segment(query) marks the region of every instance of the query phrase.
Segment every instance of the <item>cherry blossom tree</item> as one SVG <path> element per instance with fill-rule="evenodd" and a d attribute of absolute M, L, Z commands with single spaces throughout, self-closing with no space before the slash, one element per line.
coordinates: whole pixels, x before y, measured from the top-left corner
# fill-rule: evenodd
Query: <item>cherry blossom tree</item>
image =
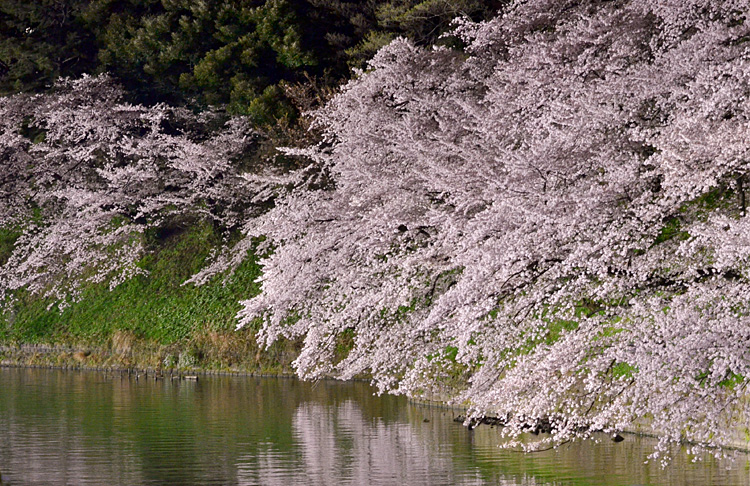
<path fill-rule="evenodd" d="M 186 110 L 160 105 L 149 107 L 125 103 L 122 90 L 107 76 L 59 81 L 51 93 L 0 98 L 0 155 L 4 169 L 0 178 L 0 220 L 4 227 L 15 227 L 20 233 L 11 254 L 0 270 L 0 296 L 5 301 L 17 288 L 55 299 L 62 304 L 76 297 L 82 282 L 108 282 L 111 287 L 144 271 L 137 265 L 144 252 L 144 233 L 148 230 L 174 226 L 198 218 L 208 218 L 225 228 L 234 228 L 253 211 L 252 198 L 258 195 L 239 174 L 240 161 L 253 141 L 253 133 L 243 118 L 224 120 L 217 114 L 208 112 L 196 115 Z"/>
<path fill-rule="evenodd" d="M 262 294 L 243 303 L 240 327 L 262 316 L 261 338 L 269 344 L 280 336 L 305 338 L 296 366 L 302 377 L 371 375 L 381 391 L 447 399 L 471 406 L 475 417 L 490 413 L 506 418 L 505 432 L 513 436 L 548 419 L 553 443 L 588 434 L 591 430 L 613 431 L 634 428 L 645 419 L 662 434 L 662 442 L 688 439 L 704 447 L 729 443 L 747 422 L 746 387 L 750 376 L 749 253 L 745 192 L 749 152 L 750 34 L 745 0 L 654 0 L 582 1 L 520 0 L 494 20 L 481 23 L 458 21 L 455 34 L 467 45 L 464 51 L 422 49 L 400 38 L 381 50 L 364 71 L 313 117 L 326 136 L 321 145 L 286 153 L 309 158 L 309 165 L 283 181 L 289 189 L 272 210 L 245 224 L 247 237 L 267 236 L 275 249 L 265 261 Z M 346 339 L 354 344 L 343 359 L 339 350 Z"/>

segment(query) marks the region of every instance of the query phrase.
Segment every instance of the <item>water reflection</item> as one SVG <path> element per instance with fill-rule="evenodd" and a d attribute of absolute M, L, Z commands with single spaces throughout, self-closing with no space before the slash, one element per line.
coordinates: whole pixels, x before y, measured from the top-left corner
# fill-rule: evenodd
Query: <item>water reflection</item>
<path fill-rule="evenodd" d="M 292 483 L 312 485 L 349 484 L 353 485 L 380 484 L 416 485 L 423 484 L 485 484 L 485 480 L 475 471 L 457 471 L 453 464 L 450 452 L 445 449 L 441 451 L 440 444 L 423 435 L 410 423 L 396 422 L 388 423 L 380 417 L 370 418 L 366 417 L 356 402 L 349 400 L 335 407 L 326 407 L 317 403 L 303 403 L 297 407 L 292 422 L 294 438 L 299 451 L 298 463 L 291 466 L 286 459 L 272 452 L 263 456 L 263 466 L 257 470 L 261 475 L 246 477 L 247 484 L 283 485 Z M 519 482 L 514 480 L 506 484 L 537 484 L 532 482 Z"/>
<path fill-rule="evenodd" d="M 194 484 L 262 485 L 442 485 L 504 485 L 573 484 L 620 485 L 643 484 L 749 484 L 746 455 L 730 469 L 710 458 L 705 463 L 689 464 L 683 457 L 669 470 L 642 464 L 653 443 L 629 437 L 624 443 L 578 444 L 539 454 L 529 455 L 497 450 L 498 431 L 484 426 L 471 431 L 453 422 L 453 412 L 412 406 L 399 397 L 375 397 L 364 383 L 321 382 L 315 385 L 288 379 L 210 377 L 196 382 L 139 380 L 115 374 L 59 372 L 39 370 L 0 369 L 0 475 L 3 486 L 27 484 L 187 485 Z"/>

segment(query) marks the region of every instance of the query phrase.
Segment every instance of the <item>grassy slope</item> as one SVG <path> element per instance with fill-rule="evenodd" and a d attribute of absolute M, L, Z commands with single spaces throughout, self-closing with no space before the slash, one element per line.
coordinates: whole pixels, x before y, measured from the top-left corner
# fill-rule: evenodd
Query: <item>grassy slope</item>
<path fill-rule="evenodd" d="M 48 307 L 52 302 L 23 294 L 13 310 L 0 323 L 0 345 L 15 345 L 42 344 L 71 349 L 70 353 L 58 351 L 48 356 L 23 356 L 23 362 L 64 365 L 182 368 L 199 367 L 209 369 L 273 372 L 286 371 L 297 350 L 296 343 L 280 342 L 266 350 L 259 349 L 254 338 L 255 329 L 234 330 L 240 301 L 258 293 L 259 285 L 255 281 L 261 272 L 255 255 L 250 255 L 234 274 L 227 277 L 221 276 L 200 287 L 181 284 L 202 266 L 211 249 L 220 241 L 210 224 L 198 223 L 168 235 L 152 235 L 155 250 L 141 260 L 141 266 L 150 273 L 128 281 L 111 291 L 105 283 L 84 287 L 82 298 L 61 313 Z M 8 251 L 11 247 L 0 240 L 0 253 Z M 77 349 L 86 353 L 73 353 Z"/>

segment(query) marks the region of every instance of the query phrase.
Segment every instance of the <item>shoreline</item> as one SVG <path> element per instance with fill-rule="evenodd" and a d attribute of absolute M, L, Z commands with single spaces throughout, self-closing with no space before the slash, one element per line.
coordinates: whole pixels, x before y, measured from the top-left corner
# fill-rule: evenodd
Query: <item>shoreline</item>
<path fill-rule="evenodd" d="M 82 370 L 124 372 L 136 372 L 145 374 L 170 373 L 210 375 L 275 376 L 295 376 L 291 364 L 296 355 L 293 343 L 285 343 L 280 351 L 265 353 L 258 352 L 235 359 L 233 363 L 229 363 L 220 356 L 221 350 L 205 347 L 196 353 L 190 343 L 161 344 L 149 341 L 131 341 L 125 346 L 80 346 L 64 344 L 24 344 L 12 346 L 5 344 L 0 345 L 0 367 L 39 368 L 67 370 Z"/>
<path fill-rule="evenodd" d="M 132 362 L 133 355 L 123 356 L 111 350 L 57 345 L 27 345 L 17 346 L 0 345 L 0 368 L 44 369 L 48 370 L 104 372 L 136 374 L 142 373 L 146 379 L 150 376 L 158 379 L 173 378 L 176 374 L 181 380 L 188 376 L 228 376 L 270 378 L 299 379 L 291 369 L 291 360 L 286 363 L 274 363 L 273 367 L 251 369 L 239 367 L 215 367 L 207 362 L 197 366 L 180 367 L 148 366 L 149 362 L 144 363 Z M 413 406 L 435 409 L 449 410 L 466 413 L 469 407 L 433 399 L 406 397 L 407 403 Z M 722 446 L 722 449 L 750 454 L 750 435 L 745 431 L 737 430 L 737 437 L 729 444 Z M 659 439 L 660 435 L 646 424 L 642 424 L 619 432 L 623 434 Z M 365 377 L 352 379 L 346 381 L 368 381 Z M 685 441 L 680 444 L 689 445 L 694 443 Z M 497 425 L 489 416 L 492 425 Z M 143 356 L 140 352 L 135 356 Z M 330 376 L 330 380 L 338 380 Z"/>

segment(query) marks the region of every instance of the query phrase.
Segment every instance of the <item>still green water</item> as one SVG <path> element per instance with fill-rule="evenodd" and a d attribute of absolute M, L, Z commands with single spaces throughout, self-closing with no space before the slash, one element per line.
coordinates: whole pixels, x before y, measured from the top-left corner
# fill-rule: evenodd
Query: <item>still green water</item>
<path fill-rule="evenodd" d="M 483 425 L 472 431 L 453 421 L 454 411 L 410 405 L 403 397 L 375 396 L 368 384 L 325 381 L 313 384 L 290 379 L 235 377 L 201 377 L 198 382 L 139 380 L 118 374 L 21 369 L 0 369 L 0 484 L 6 485 L 369 485 L 692 485 L 750 485 L 748 455 L 740 455 L 732 462 L 721 462 L 709 457 L 696 464 L 680 453 L 667 470 L 645 462 L 654 442 L 629 435 L 621 444 L 610 441 L 573 443 L 548 452 L 527 454 L 497 449 L 498 430 Z"/>

